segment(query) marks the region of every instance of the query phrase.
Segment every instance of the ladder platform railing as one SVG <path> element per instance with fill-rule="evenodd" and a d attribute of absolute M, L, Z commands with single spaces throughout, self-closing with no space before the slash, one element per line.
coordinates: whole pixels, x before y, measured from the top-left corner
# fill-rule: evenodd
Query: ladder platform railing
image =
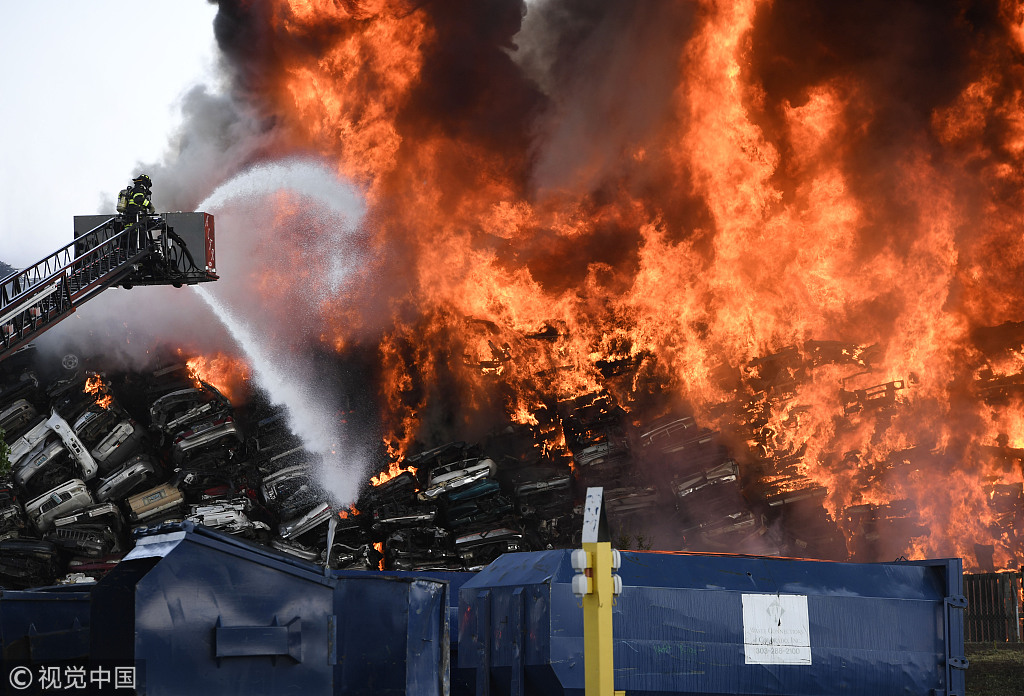
<path fill-rule="evenodd" d="M 2 281 L 0 292 L 0 357 L 26 342 L 75 311 L 76 307 L 131 274 L 134 268 L 151 254 L 143 238 L 151 226 L 148 221 L 131 228 L 117 231 L 112 218 L 84 235 L 31 267 L 10 275 Z M 76 255 L 76 247 L 85 251 Z"/>
<path fill-rule="evenodd" d="M 81 242 L 77 239 L 48 255 L 38 262 L 24 269 L 10 274 L 0 282 L 0 311 L 27 295 L 37 286 L 46 282 L 65 269 L 75 260 L 76 248 Z M 98 235 L 103 228 L 107 228 L 117 219 L 112 217 L 89 231 L 87 235 Z"/>

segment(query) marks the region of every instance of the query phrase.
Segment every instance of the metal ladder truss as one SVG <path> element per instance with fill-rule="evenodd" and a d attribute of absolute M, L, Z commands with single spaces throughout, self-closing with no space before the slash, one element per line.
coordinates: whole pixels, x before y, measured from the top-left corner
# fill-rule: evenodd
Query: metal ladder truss
<path fill-rule="evenodd" d="M 147 247 L 138 245 L 140 233 L 154 227 L 149 220 L 139 224 L 138 229 L 118 230 L 121 225 L 119 218 L 112 217 L 30 267 L 12 274 L 0 281 L 0 359 L 75 311 L 77 307 L 130 274 L 135 266 L 152 253 Z"/>

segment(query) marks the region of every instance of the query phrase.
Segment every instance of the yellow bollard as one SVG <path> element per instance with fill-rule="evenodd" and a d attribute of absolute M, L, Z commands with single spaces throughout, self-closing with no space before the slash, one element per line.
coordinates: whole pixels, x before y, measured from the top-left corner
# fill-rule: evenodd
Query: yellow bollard
<path fill-rule="evenodd" d="M 590 592 L 583 596 L 585 679 L 585 696 L 624 696 L 625 691 L 614 691 L 613 634 L 613 613 L 612 551 L 610 542 L 589 542 L 582 545 L 587 555 L 587 573 Z"/>
<path fill-rule="evenodd" d="M 621 581 L 613 572 L 618 564 L 615 560 L 618 555 L 611 547 L 604 508 L 602 487 L 588 487 L 584 510 L 582 537 L 582 548 L 572 552 L 572 565 L 577 574 L 573 577 L 572 592 L 582 599 L 583 616 L 585 696 L 625 696 L 625 691 L 614 691 L 613 634 L 613 617 L 612 608 L 616 591 L 621 592 Z"/>

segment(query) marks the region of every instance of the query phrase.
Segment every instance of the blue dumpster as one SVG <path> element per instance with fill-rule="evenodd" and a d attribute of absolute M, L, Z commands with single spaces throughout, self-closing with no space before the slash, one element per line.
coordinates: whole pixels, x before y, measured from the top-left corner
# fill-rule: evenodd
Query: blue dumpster
<path fill-rule="evenodd" d="M 472 571 L 381 571 L 379 575 L 390 575 L 401 578 L 423 578 L 443 581 L 448 584 L 448 631 L 450 638 L 450 696 L 473 696 L 474 692 L 473 680 L 474 676 L 473 670 L 459 667 L 458 651 L 459 599 L 459 590 L 463 585 L 474 577 L 476 573 Z M 335 571 L 338 577 L 351 577 L 376 573 L 376 571 Z"/>
<path fill-rule="evenodd" d="M 624 588 L 613 609 L 615 688 L 633 696 L 679 694 L 787 694 L 798 696 L 964 693 L 962 565 L 959 559 L 873 564 L 860 564 L 752 557 L 624 552 L 621 571 Z M 571 588 L 570 550 L 507 554 L 480 572 L 460 589 L 459 665 L 477 670 L 475 694 L 584 694 L 582 609 Z"/>
<path fill-rule="evenodd" d="M 94 585 L 90 583 L 40 588 L 32 590 L 0 590 L 0 657 L 9 662 L 31 662 L 35 663 L 60 662 L 87 659 L 89 651 L 90 594 Z"/>
<path fill-rule="evenodd" d="M 448 643 L 446 630 L 447 584 L 438 580 L 389 578 L 367 573 L 359 577 L 325 576 L 322 568 L 187 522 L 163 527 L 158 533 L 140 538 L 132 552 L 93 588 L 91 608 L 91 660 L 111 664 L 134 663 L 139 693 L 157 696 L 176 694 L 266 694 L 441 695 L 446 693 Z"/>
<path fill-rule="evenodd" d="M 356 696 L 401 696 L 419 694 L 448 694 L 449 663 L 448 584 L 420 576 L 398 577 L 367 571 L 337 574 L 334 610 L 339 618 L 337 632 L 338 657 L 335 672 L 334 693 Z"/>

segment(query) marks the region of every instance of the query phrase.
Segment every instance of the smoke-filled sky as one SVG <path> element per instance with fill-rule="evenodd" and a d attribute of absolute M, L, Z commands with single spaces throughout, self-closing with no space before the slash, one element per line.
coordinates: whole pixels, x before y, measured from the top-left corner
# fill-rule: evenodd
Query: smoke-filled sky
<path fill-rule="evenodd" d="M 0 168 L 0 260 L 22 268 L 72 239 L 72 216 L 106 211 L 117 192 L 136 171 L 137 163 L 162 160 L 180 120 L 184 93 L 201 83 L 216 89 L 215 64 L 217 51 L 213 36 L 213 20 L 218 7 L 202 0 L 148 0 L 142 3 L 129 0 L 42 0 L 5 3 L 0 28 Z"/>

